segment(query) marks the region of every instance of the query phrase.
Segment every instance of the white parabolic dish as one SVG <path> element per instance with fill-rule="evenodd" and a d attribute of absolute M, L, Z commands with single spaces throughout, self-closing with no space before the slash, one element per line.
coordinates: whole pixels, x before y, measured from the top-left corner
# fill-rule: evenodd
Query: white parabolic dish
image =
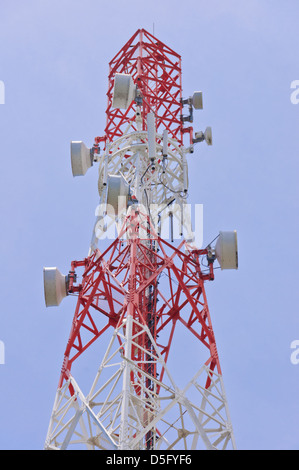
<path fill-rule="evenodd" d="M 220 231 L 218 239 L 215 247 L 215 251 L 216 257 L 222 269 L 238 269 L 238 258 L 237 235 L 237 231 Z"/>

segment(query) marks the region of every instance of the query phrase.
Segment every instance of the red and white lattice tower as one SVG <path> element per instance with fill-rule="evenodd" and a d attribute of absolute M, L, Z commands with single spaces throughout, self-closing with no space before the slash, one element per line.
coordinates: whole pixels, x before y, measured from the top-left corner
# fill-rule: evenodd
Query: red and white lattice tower
<path fill-rule="evenodd" d="M 214 279 L 214 260 L 218 260 L 222 269 L 237 268 L 236 232 L 219 232 L 216 246 L 198 247 L 190 224 L 191 216 L 187 209 L 188 176 L 187 155 L 194 152 L 194 144 L 201 141 L 211 144 L 211 128 L 193 135 L 193 109 L 202 109 L 202 94 L 198 91 L 185 100 L 182 96 L 181 56 L 143 29 L 136 32 L 109 64 L 107 118 L 104 137 L 96 137 L 93 147 L 88 149 L 81 141 L 71 142 L 72 175 L 83 175 L 89 167 L 98 162 L 99 172 L 98 187 L 100 197 L 95 225 L 87 258 L 80 261 L 73 261 L 68 275 L 62 275 L 57 268 L 43 268 L 46 306 L 58 305 L 64 297 L 71 294 L 78 297 L 44 449 L 87 449 L 152 450 L 233 449 L 235 445 L 212 324 L 205 291 L 205 282 Z M 174 226 L 179 226 L 178 234 L 174 237 Z M 115 239 L 107 240 L 114 229 Z"/>

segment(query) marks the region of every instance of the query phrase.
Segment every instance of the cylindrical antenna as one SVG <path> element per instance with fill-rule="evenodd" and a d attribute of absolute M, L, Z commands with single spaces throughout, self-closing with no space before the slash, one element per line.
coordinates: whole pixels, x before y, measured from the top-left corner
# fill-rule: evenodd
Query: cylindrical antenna
<path fill-rule="evenodd" d="M 166 128 L 163 132 L 163 157 L 167 157 L 168 153 L 168 131 Z"/>
<path fill-rule="evenodd" d="M 147 122 L 148 142 L 148 155 L 152 165 L 153 167 L 156 156 L 156 135 L 155 120 L 155 116 L 153 112 L 151 112 L 147 114 Z"/>
<path fill-rule="evenodd" d="M 108 165 L 109 149 L 109 145 L 107 142 L 106 149 L 106 150 L 104 158 L 104 166 L 103 181 L 103 185 L 105 186 L 107 185 L 108 173 Z"/>
<path fill-rule="evenodd" d="M 163 146 L 162 150 L 163 158 L 162 162 L 163 166 L 163 173 L 165 173 L 166 161 L 167 161 L 168 153 L 168 131 L 166 128 L 163 132 Z"/>
<path fill-rule="evenodd" d="M 170 236 L 171 242 L 175 241 L 173 239 L 173 212 L 171 211 L 169 212 L 170 224 Z"/>
<path fill-rule="evenodd" d="M 183 155 L 183 189 L 186 194 L 188 190 L 188 173 L 187 162 L 185 152 Z"/>

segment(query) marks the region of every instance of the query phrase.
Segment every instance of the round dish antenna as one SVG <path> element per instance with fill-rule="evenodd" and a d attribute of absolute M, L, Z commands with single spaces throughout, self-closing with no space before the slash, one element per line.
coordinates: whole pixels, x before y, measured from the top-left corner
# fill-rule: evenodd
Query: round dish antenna
<path fill-rule="evenodd" d="M 67 288 L 68 276 L 61 274 L 59 270 L 55 267 L 46 267 L 43 269 L 44 279 L 44 288 L 45 302 L 47 307 L 53 306 L 57 306 L 62 302 L 63 298 L 67 296 Z"/>
<path fill-rule="evenodd" d="M 132 76 L 128 74 L 116 73 L 115 75 L 113 92 L 112 105 L 113 108 L 127 109 L 135 97 L 136 89 Z"/>
<path fill-rule="evenodd" d="M 129 196 L 130 192 L 130 188 L 124 177 L 121 175 L 108 175 L 107 186 L 107 198 L 106 202 L 107 206 L 107 214 L 111 216 L 116 216 L 120 214 L 126 210 Z"/>
<path fill-rule="evenodd" d="M 218 261 L 220 265 L 221 269 L 238 269 L 238 259 L 237 236 L 237 231 L 220 231 L 218 239 L 215 248 L 215 254 Z"/>
<path fill-rule="evenodd" d="M 201 91 L 197 91 L 193 93 L 192 102 L 194 108 L 197 109 L 203 109 L 203 95 Z"/>
<path fill-rule="evenodd" d="M 93 165 L 93 157 L 91 149 L 87 148 L 82 141 L 71 141 L 71 160 L 72 170 L 73 176 L 81 176 L 85 175 L 86 171 Z"/>
<path fill-rule="evenodd" d="M 203 133 L 202 131 L 198 132 L 195 133 L 195 138 L 193 139 L 193 143 L 202 142 L 202 141 L 206 141 L 207 145 L 212 145 L 212 131 L 211 127 L 207 127 L 205 131 Z"/>
<path fill-rule="evenodd" d="M 207 127 L 204 133 L 204 140 L 206 141 L 207 145 L 212 145 L 212 131 L 211 127 Z"/>

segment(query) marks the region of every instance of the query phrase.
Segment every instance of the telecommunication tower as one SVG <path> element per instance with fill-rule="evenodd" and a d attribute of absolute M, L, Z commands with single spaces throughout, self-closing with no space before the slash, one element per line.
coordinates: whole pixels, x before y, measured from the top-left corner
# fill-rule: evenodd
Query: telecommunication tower
<path fill-rule="evenodd" d="M 45 449 L 159 450 L 234 449 L 235 443 L 204 283 L 214 279 L 214 261 L 223 269 L 238 269 L 236 231 L 222 231 L 207 248 L 197 247 L 187 206 L 188 186 L 188 155 L 193 153 L 195 144 L 203 141 L 212 145 L 211 128 L 193 134 L 193 110 L 202 108 L 202 93 L 198 91 L 188 98 L 182 96 L 181 56 L 144 29 L 139 29 L 109 63 L 109 68 L 105 134 L 97 138 L 90 149 L 81 141 L 71 142 L 71 159 L 73 176 L 82 175 L 97 162 L 99 169 L 98 185 L 99 201 L 89 251 L 85 259 L 72 262 L 69 274 L 63 275 L 56 267 L 44 268 L 45 301 L 47 306 L 56 306 L 68 295 L 78 296 L 45 444 Z M 173 243 L 175 227 L 179 227 L 179 242 Z M 107 243 L 107 234 L 115 229 L 115 238 Z"/>

